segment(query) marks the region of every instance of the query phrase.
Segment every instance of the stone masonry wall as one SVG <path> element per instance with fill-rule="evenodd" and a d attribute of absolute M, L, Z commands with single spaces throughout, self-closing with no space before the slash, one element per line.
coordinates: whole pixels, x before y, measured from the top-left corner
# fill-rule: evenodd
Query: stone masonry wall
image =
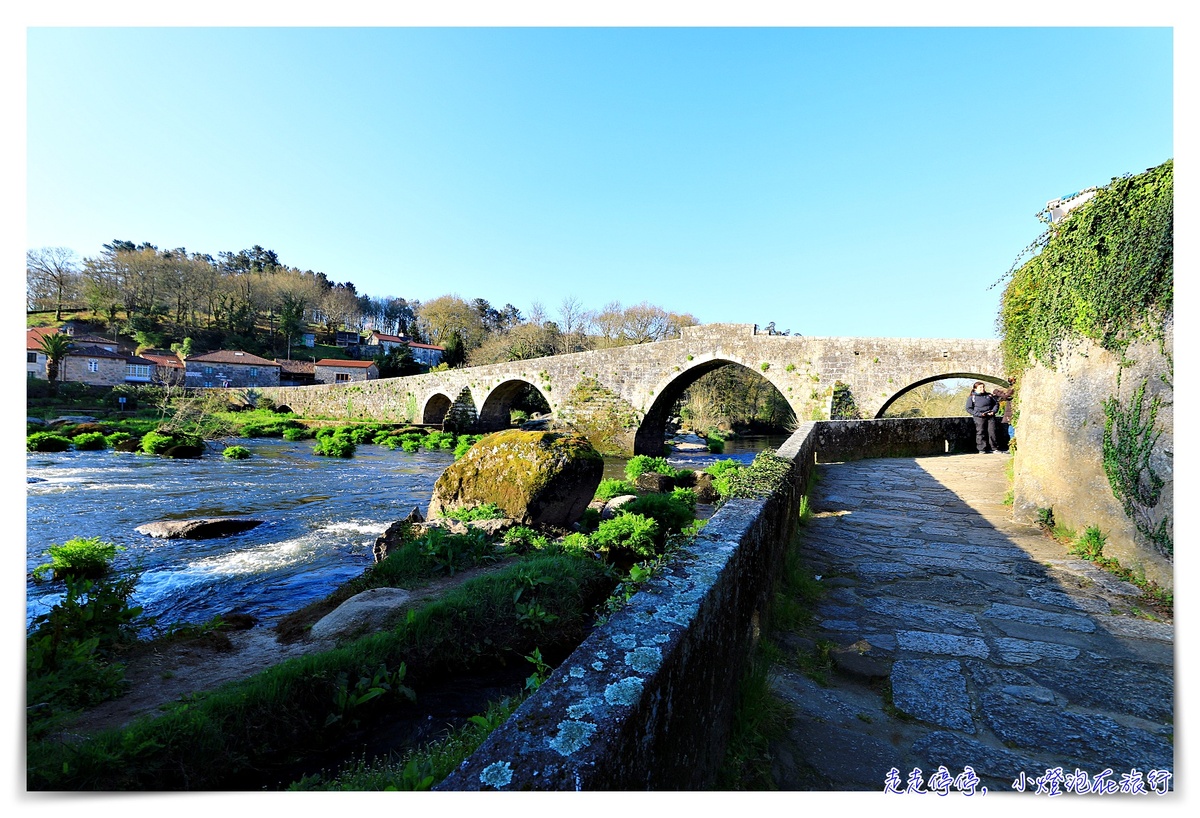
<path fill-rule="evenodd" d="M 763 334 L 750 324 L 711 324 L 685 328 L 680 339 L 340 386 L 326 385 L 282 388 L 265 393 L 305 417 L 420 423 L 427 405 L 458 400 L 465 390 L 477 418 L 506 419 L 508 405 L 517 393 L 513 382 L 535 385 L 556 415 L 582 380 L 591 379 L 624 403 L 619 414 L 630 419 L 637 430 L 633 451 L 655 455 L 661 451 L 663 426 L 681 392 L 700 377 L 726 363 L 738 364 L 760 374 L 787 399 L 800 420 L 827 420 L 829 401 L 835 381 L 846 382 L 859 408 L 872 418 L 894 395 L 914 384 L 940 377 L 965 377 L 1001 380 L 1004 375 L 998 341 L 865 338 L 817 338 Z"/>
<path fill-rule="evenodd" d="M 1092 343 L 1080 343 L 1064 351 L 1054 369 L 1039 365 L 1027 369 L 1019 386 L 1014 483 L 1014 519 L 1034 523 L 1040 508 L 1052 508 L 1055 521 L 1081 532 L 1089 526 L 1098 526 L 1108 538 L 1103 552 L 1166 588 L 1173 588 L 1173 565 L 1136 526 L 1138 520 L 1150 531 L 1164 524 L 1173 540 L 1173 322 L 1164 323 L 1165 343 L 1144 342 L 1133 345 L 1125 353 L 1124 361 Z M 1160 433 L 1140 476 L 1144 487 L 1148 487 L 1151 473 L 1163 482 L 1155 505 L 1135 504 L 1135 517 L 1128 516 L 1114 493 L 1104 467 L 1105 402 L 1111 398 L 1128 411 L 1137 390 L 1144 385 L 1142 421 L 1146 422 L 1152 399 L 1160 401 L 1154 428 Z"/>
<path fill-rule="evenodd" d="M 794 533 L 814 462 L 873 456 L 879 451 L 926 453 L 945 450 L 948 434 L 957 439 L 974 426 L 968 418 L 952 419 L 911 419 L 803 424 L 778 451 L 795 463 L 789 482 L 776 494 L 764 500 L 732 500 L 721 508 L 692 544 L 682 549 L 627 605 L 588 637 L 486 742 L 437 788 L 444 790 L 691 790 L 708 788 L 722 760 L 731 728 L 736 689 L 759 633 L 759 617 L 767 604 L 786 548 Z"/>

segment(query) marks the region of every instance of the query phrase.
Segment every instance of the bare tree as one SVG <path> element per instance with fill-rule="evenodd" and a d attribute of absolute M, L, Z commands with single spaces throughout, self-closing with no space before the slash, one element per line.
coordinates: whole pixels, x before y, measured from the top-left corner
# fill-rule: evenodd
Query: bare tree
<path fill-rule="evenodd" d="M 55 320 L 61 320 L 64 304 L 78 297 L 80 290 L 80 273 L 75 253 L 67 247 L 45 247 L 40 249 L 27 251 L 27 299 L 31 308 L 37 303 L 51 303 L 55 309 Z"/>

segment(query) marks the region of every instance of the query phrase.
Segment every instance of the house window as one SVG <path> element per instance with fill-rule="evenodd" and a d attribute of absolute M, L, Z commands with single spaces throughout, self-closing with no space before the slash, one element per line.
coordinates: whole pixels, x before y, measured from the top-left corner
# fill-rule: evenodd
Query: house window
<path fill-rule="evenodd" d="M 150 379 L 150 365 L 144 365 L 126 364 L 126 373 L 127 377 Z"/>
<path fill-rule="evenodd" d="M 335 382 L 341 383 L 342 382 L 349 382 L 350 378 L 349 374 L 345 373 L 335 373 Z"/>
<path fill-rule="evenodd" d="M 257 378 L 258 374 L 258 369 L 255 367 L 251 367 L 249 370 L 249 377 L 253 378 Z"/>
<path fill-rule="evenodd" d="M 37 363 L 38 353 L 34 352 L 27 352 L 27 363 Z"/>
<path fill-rule="evenodd" d="M 98 372 L 98 361 L 94 359 L 89 359 L 87 364 L 87 368 L 88 372 L 94 373 Z"/>
<path fill-rule="evenodd" d="M 209 366 L 205 366 L 203 369 L 203 375 L 209 375 L 213 374 L 213 367 Z"/>

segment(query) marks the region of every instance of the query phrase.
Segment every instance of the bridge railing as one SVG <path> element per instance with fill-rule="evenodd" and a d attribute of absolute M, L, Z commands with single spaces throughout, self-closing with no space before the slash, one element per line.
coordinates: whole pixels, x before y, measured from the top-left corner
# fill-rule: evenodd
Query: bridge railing
<path fill-rule="evenodd" d="M 722 763 L 732 724 L 736 688 L 746 667 L 787 546 L 797 527 L 800 504 L 817 462 L 871 457 L 939 454 L 973 442 L 973 423 L 966 418 L 810 422 L 802 424 L 777 451 L 794 462 L 788 480 L 776 494 L 761 500 L 734 499 L 723 505 L 700 533 L 620 611 L 590 635 L 480 748 L 437 788 L 444 790 L 662 790 L 707 788 Z"/>

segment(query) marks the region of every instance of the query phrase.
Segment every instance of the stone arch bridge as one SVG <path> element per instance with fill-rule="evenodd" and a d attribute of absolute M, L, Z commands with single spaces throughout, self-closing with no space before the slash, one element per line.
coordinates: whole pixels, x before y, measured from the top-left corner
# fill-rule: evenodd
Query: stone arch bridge
<path fill-rule="evenodd" d="M 1006 385 L 999 340 L 809 337 L 768 334 L 752 324 L 710 324 L 685 327 L 679 339 L 342 385 L 266 388 L 261 392 L 305 417 L 451 425 L 461 430 L 490 431 L 509 427 L 509 409 L 530 385 L 542 394 L 558 422 L 576 427 L 607 453 L 659 454 L 662 450 L 666 424 L 684 390 L 707 373 L 726 365 L 742 366 L 762 376 L 780 391 L 800 420 L 829 419 L 834 383 L 844 383 L 864 417 L 879 417 L 898 396 L 922 384 L 946 378 L 968 378 Z"/>

